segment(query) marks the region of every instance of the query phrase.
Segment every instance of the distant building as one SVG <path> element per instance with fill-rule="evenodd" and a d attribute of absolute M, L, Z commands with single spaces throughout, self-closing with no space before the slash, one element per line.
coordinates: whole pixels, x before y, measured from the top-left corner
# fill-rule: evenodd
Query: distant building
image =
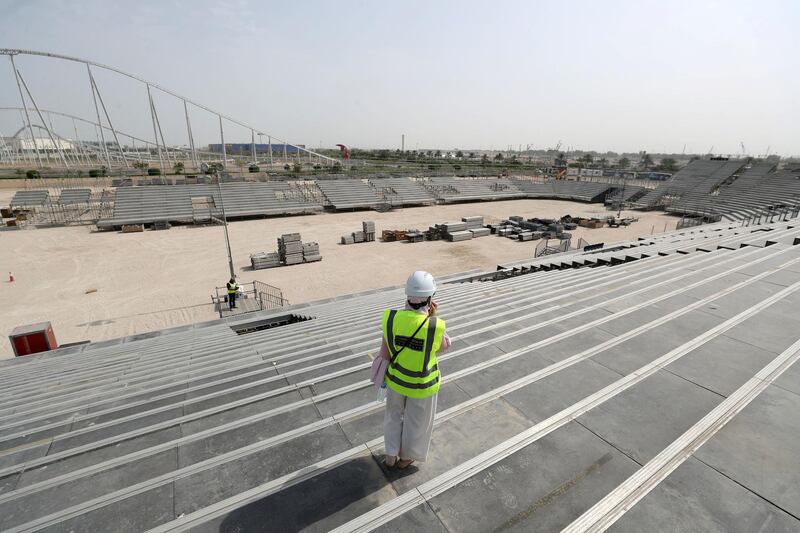
<path fill-rule="evenodd" d="M 55 144 L 49 137 L 41 138 L 35 138 L 35 146 L 32 139 L 16 137 L 4 137 L 2 139 L 4 146 L 13 151 L 20 152 L 33 152 L 37 149 L 42 152 L 56 152 L 59 148 L 63 151 L 72 151 L 76 150 L 76 144 L 70 140 L 64 139 L 55 139 Z"/>
<path fill-rule="evenodd" d="M 296 145 L 280 144 L 263 144 L 255 143 L 256 154 L 268 154 L 271 146 L 273 155 L 279 155 L 284 153 L 284 148 L 287 154 L 296 154 L 301 149 L 305 149 L 305 145 L 301 144 Z M 227 155 L 244 155 L 251 154 L 253 145 L 250 143 L 225 143 L 225 151 Z M 222 153 L 222 144 L 208 144 L 208 151 L 215 153 Z"/>

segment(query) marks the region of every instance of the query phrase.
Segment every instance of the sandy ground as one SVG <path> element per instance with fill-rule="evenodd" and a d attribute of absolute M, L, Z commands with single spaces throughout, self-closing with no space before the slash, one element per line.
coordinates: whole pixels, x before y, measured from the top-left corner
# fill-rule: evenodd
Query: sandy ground
<path fill-rule="evenodd" d="M 222 286 L 229 275 L 222 227 L 174 227 L 170 230 L 128 234 L 91 231 L 88 226 L 0 232 L 0 303 L 0 335 L 6 337 L 15 326 L 51 320 L 59 342 L 96 341 L 217 318 L 210 297 L 215 286 Z M 376 242 L 341 246 L 340 235 L 361 229 L 361 220 L 375 220 L 378 236 L 382 229 L 426 228 L 435 223 L 460 220 L 462 216 L 483 215 L 488 223 L 511 215 L 553 217 L 565 215 L 604 216 L 608 214 L 601 205 L 542 200 L 518 200 L 410 208 L 382 214 L 370 211 L 231 222 L 229 226 L 235 268 L 241 282 L 259 280 L 279 287 L 292 304 L 402 283 L 411 270 L 426 269 L 438 276 L 475 269 L 494 270 L 498 263 L 531 257 L 537 241 L 523 243 L 493 236 L 457 243 L 438 241 L 413 244 Z M 300 232 L 304 241 L 319 241 L 323 261 L 251 272 L 249 254 L 277 249 L 276 238 L 290 232 Z M 581 236 L 591 243 L 620 241 L 676 228 L 676 218 L 660 213 L 634 213 L 641 219 L 627 228 L 583 229 L 573 231 L 573 243 Z M 0 357 L 12 356 L 10 344 L 5 338 L 0 343 Z M 13 192 L 1 190 L 0 205 L 6 205 Z M 8 271 L 16 277 L 15 283 L 5 282 Z"/>

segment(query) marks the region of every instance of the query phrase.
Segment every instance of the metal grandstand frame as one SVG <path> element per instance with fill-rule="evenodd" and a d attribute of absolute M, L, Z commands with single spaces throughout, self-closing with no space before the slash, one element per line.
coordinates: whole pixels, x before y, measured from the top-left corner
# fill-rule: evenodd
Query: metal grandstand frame
<path fill-rule="evenodd" d="M 198 170 L 201 166 L 203 154 L 196 149 L 191 124 L 190 106 L 215 116 L 218 120 L 222 147 L 221 160 L 224 164 L 238 156 L 226 154 L 224 135 L 225 122 L 250 130 L 252 153 L 245 157 L 248 161 L 258 164 L 255 139 L 257 134 L 260 140 L 266 135 L 270 148 L 268 157 L 263 164 L 274 164 L 275 159 L 271 149 L 273 140 L 283 144 L 283 160 L 307 158 L 311 161 L 334 163 L 338 160 L 290 143 L 255 126 L 244 122 L 168 89 L 158 84 L 117 68 L 85 59 L 54 53 L 29 50 L 1 48 L 0 54 L 9 57 L 22 106 L 13 110 L 22 111 L 24 128 L 29 132 L 33 146 L 33 153 L 15 153 L 4 142 L 0 155 L 12 164 L 24 161 L 44 169 L 46 160 L 52 154 L 38 144 L 34 128 L 42 128 L 49 138 L 63 168 L 71 169 L 80 167 L 77 155 L 70 159 L 62 148 L 61 136 L 53 131 L 52 120 L 44 120 L 46 116 L 58 113 L 74 120 L 80 120 L 94 124 L 98 131 L 100 150 L 95 150 L 93 165 L 104 164 L 109 168 L 130 169 L 133 158 L 128 157 L 128 148 L 120 142 L 120 137 L 143 143 L 147 148 L 147 158 L 138 157 L 140 161 L 156 164 L 162 171 L 172 166 L 173 160 L 189 162 Z M 35 56 L 80 63 L 86 66 L 88 80 L 97 121 L 40 109 L 16 59 L 20 56 Z M 153 132 L 153 141 L 146 141 L 124 133 L 115 126 L 93 73 L 93 69 L 105 70 L 141 83 L 147 95 Z M 182 105 L 186 123 L 186 132 L 189 143 L 189 149 L 171 147 L 166 143 L 153 96 L 155 90 L 177 99 Z M 84 157 L 90 145 L 77 138 L 73 142 L 77 144 Z M 105 142 L 107 132 L 114 142 Z M 31 110 L 40 123 L 33 122 Z M 289 154 L 287 147 L 291 148 L 293 153 Z M 19 130 L 14 136 L 21 135 Z"/>

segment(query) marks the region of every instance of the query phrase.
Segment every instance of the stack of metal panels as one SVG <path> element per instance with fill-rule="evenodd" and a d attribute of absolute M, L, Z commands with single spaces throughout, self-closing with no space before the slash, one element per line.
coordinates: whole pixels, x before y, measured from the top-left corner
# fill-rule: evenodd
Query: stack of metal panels
<path fill-rule="evenodd" d="M 457 242 L 472 239 L 473 235 L 471 231 L 465 230 L 464 231 L 448 232 L 448 237 L 451 242 Z"/>
<path fill-rule="evenodd" d="M 280 255 L 276 252 L 260 252 L 250 256 L 252 268 L 255 270 L 268 268 L 272 268 L 281 266 L 281 262 Z"/>
<path fill-rule="evenodd" d="M 303 258 L 304 262 L 312 262 L 319 261 L 323 258 L 320 254 L 319 244 L 316 242 L 308 242 L 302 244 L 302 248 Z"/>
<path fill-rule="evenodd" d="M 483 216 L 470 216 L 468 217 L 462 217 L 462 222 L 466 223 L 466 229 L 475 229 L 483 227 L 484 221 Z"/>
<path fill-rule="evenodd" d="M 426 231 L 426 236 L 427 240 L 433 241 L 434 240 L 438 240 L 442 239 L 443 233 L 440 227 L 434 226 L 430 226 L 427 232 Z"/>
<path fill-rule="evenodd" d="M 364 234 L 364 242 L 373 242 L 375 239 L 375 225 L 374 221 L 362 221 L 362 230 Z"/>
<path fill-rule="evenodd" d="M 465 222 L 449 222 L 442 224 L 443 229 L 448 233 L 461 232 L 466 230 L 469 228 Z"/>
<path fill-rule="evenodd" d="M 278 238 L 278 251 L 282 262 L 287 265 L 299 264 L 303 262 L 303 246 L 299 232 L 290 234 L 285 234 Z"/>
<path fill-rule="evenodd" d="M 424 240 L 424 233 L 416 230 L 412 231 L 406 232 L 406 238 L 408 242 L 412 243 L 423 242 Z"/>
<path fill-rule="evenodd" d="M 362 221 L 362 231 L 357 231 L 347 235 L 343 235 L 341 238 L 341 244 L 350 244 L 368 242 L 373 242 L 375 239 L 375 223 L 371 221 Z"/>
<path fill-rule="evenodd" d="M 468 230 L 472 233 L 473 238 L 485 236 L 490 236 L 491 232 L 490 228 L 479 227 L 479 228 L 472 229 Z"/>

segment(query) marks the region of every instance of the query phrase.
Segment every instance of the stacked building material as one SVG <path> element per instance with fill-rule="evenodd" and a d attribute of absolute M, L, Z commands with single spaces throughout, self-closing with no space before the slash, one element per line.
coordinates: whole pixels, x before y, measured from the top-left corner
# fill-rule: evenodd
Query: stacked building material
<path fill-rule="evenodd" d="M 362 221 L 362 231 L 357 231 L 347 235 L 343 235 L 341 238 L 341 244 L 350 244 L 368 242 L 373 242 L 375 239 L 375 224 L 371 221 Z M 383 240 L 386 241 L 387 232 L 384 230 Z"/>
<path fill-rule="evenodd" d="M 319 245 L 317 242 L 307 242 L 302 245 L 303 254 L 303 258 L 304 262 L 311 262 L 320 261 L 322 258 L 320 254 Z"/>
<path fill-rule="evenodd" d="M 287 265 L 291 265 L 301 263 L 303 262 L 303 251 L 301 237 L 299 233 L 294 233 L 290 234 L 285 234 L 278 238 L 278 251 L 282 262 Z"/>
<path fill-rule="evenodd" d="M 491 233 L 491 228 L 480 227 L 478 228 L 467 230 L 472 233 L 472 237 L 474 238 L 478 237 L 489 236 Z"/>
<path fill-rule="evenodd" d="M 409 230 L 406 234 L 406 239 L 411 243 L 423 242 L 425 238 L 424 233 L 417 230 Z"/>
<path fill-rule="evenodd" d="M 432 241 L 437 240 L 441 240 L 443 235 L 439 227 L 435 226 L 430 226 L 428 230 L 425 233 L 425 239 Z"/>
<path fill-rule="evenodd" d="M 483 216 L 471 216 L 467 217 L 462 217 L 462 222 L 466 223 L 466 229 L 468 230 L 482 228 L 484 224 L 484 220 Z"/>
<path fill-rule="evenodd" d="M 503 226 L 497 229 L 497 235 L 501 237 L 507 237 L 513 234 L 513 228 L 508 226 Z"/>
<path fill-rule="evenodd" d="M 281 266 L 281 260 L 278 252 L 260 252 L 250 256 L 251 264 L 252 268 L 255 270 L 278 267 Z"/>
<path fill-rule="evenodd" d="M 448 233 L 448 239 L 452 242 L 457 242 L 472 239 L 473 235 L 470 231 L 466 230 L 453 232 Z"/>
<path fill-rule="evenodd" d="M 143 232 L 144 230 L 144 224 L 131 224 L 129 225 L 123 225 L 121 229 L 122 233 L 126 233 Z M 18 215 L 16 220 L 25 220 L 20 218 L 20 215 Z"/>
<path fill-rule="evenodd" d="M 375 239 L 375 225 L 374 221 L 362 221 L 362 230 L 364 234 L 364 242 L 373 242 Z"/>
<path fill-rule="evenodd" d="M 579 226 L 588 228 L 593 229 L 597 229 L 602 228 L 605 224 L 604 220 L 594 219 L 581 219 L 578 223 Z"/>
<path fill-rule="evenodd" d="M 439 226 L 448 234 L 456 232 L 460 232 L 464 231 L 468 229 L 466 222 L 447 222 Z"/>

